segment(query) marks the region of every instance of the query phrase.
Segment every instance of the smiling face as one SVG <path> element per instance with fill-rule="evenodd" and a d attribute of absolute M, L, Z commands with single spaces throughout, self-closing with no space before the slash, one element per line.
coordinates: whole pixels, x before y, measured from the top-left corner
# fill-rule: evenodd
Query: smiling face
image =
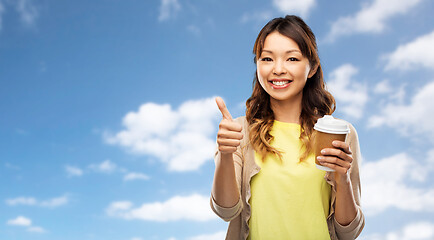
<path fill-rule="evenodd" d="M 301 52 L 297 43 L 290 38 L 283 35 L 276 31 L 274 31 L 268 35 L 265 39 L 261 54 L 260 55 L 257 60 L 257 73 L 258 79 L 262 87 L 270 96 L 270 101 L 274 102 L 285 101 L 299 101 L 301 105 L 303 89 L 306 83 L 308 77 L 314 74 L 310 67 L 309 61 Z"/>

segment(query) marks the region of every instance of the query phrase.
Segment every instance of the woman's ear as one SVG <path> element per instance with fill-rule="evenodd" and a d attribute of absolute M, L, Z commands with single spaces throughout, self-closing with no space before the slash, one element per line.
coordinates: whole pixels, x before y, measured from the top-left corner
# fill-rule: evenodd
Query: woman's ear
<path fill-rule="evenodd" d="M 318 68 L 318 64 L 316 64 L 312 67 L 311 68 L 309 72 L 308 77 L 309 78 L 310 78 L 317 72 Z"/>

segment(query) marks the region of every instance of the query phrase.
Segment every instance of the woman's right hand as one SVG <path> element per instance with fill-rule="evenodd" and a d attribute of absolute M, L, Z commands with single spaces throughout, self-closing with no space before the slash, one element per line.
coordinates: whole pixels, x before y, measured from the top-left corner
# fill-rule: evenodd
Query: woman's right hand
<path fill-rule="evenodd" d="M 241 175 L 240 169 L 239 165 L 234 163 L 234 158 L 233 154 L 237 149 L 243 137 L 241 124 L 233 120 L 223 100 L 219 96 L 215 100 L 222 115 L 222 119 L 219 125 L 217 136 L 218 149 L 221 157 L 217 158 L 212 190 L 212 196 L 216 204 L 222 207 L 229 208 L 235 206 L 240 199 L 240 187 L 238 186 L 237 177 Z"/>
<path fill-rule="evenodd" d="M 217 135 L 218 150 L 224 155 L 234 153 L 239 145 L 243 137 L 242 130 L 242 126 L 240 123 L 233 121 L 232 117 L 227 108 L 222 98 L 216 96 L 215 100 L 219 109 L 222 114 L 222 119 L 219 125 L 219 129 Z"/>

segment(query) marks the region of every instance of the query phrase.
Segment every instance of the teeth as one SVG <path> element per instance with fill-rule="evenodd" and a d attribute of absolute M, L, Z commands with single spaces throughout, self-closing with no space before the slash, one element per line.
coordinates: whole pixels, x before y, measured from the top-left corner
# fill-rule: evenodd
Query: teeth
<path fill-rule="evenodd" d="M 272 84 L 277 86 L 281 86 L 286 84 L 290 82 L 288 81 L 272 81 Z"/>

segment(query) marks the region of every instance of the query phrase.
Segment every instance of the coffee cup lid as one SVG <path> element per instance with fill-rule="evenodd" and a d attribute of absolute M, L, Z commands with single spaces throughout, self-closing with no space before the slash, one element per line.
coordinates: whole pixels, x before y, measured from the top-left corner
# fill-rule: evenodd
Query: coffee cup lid
<path fill-rule="evenodd" d="M 334 134 L 346 134 L 350 132 L 349 126 L 348 125 L 345 121 L 337 119 L 330 115 L 326 115 L 322 118 L 318 119 L 316 124 L 314 125 L 314 129 L 318 131 Z"/>

